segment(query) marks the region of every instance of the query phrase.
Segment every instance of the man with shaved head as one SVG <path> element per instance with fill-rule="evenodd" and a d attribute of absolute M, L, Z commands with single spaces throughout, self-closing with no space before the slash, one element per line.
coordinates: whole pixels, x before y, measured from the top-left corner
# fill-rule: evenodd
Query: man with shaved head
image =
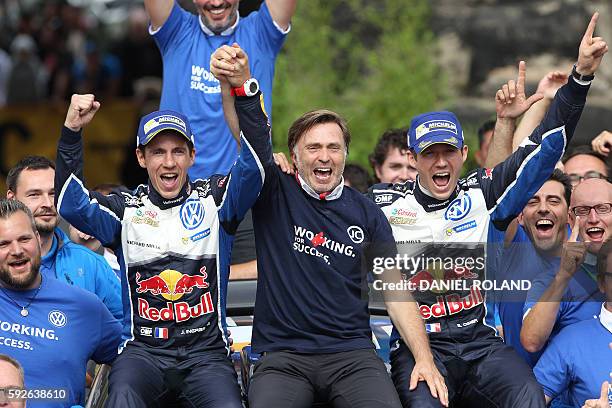
<path fill-rule="evenodd" d="M 24 372 L 19 362 L 10 356 L 4 354 L 0 354 L 0 407 L 17 408 L 23 408 L 27 405 L 25 399 L 17 399 L 13 397 L 18 394 L 18 391 L 24 388 Z"/>
<path fill-rule="evenodd" d="M 533 282 L 524 307 L 524 318 L 521 333 L 521 342 L 527 351 L 533 352 L 540 351 L 555 334 L 568 325 L 598 316 L 603 298 L 597 287 L 596 270 L 596 257 L 603 243 L 610 237 L 612 224 L 612 184 L 601 178 L 586 179 L 575 187 L 570 200 L 569 219 L 572 230 L 569 240 L 563 246 L 560 265 L 555 273 L 544 273 Z"/>

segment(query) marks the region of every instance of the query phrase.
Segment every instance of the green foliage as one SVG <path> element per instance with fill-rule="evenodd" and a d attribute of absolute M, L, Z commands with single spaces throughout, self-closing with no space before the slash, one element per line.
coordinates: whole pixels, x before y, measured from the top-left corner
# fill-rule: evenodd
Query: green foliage
<path fill-rule="evenodd" d="M 349 160 L 367 166 L 367 158 L 378 138 L 387 129 L 393 127 L 407 127 L 412 116 L 439 106 L 444 99 L 444 82 L 436 65 L 433 37 L 428 27 L 429 7 L 426 0 L 380 0 L 375 2 L 363 0 L 310 0 L 299 2 L 297 11 L 292 23 L 293 29 L 277 61 L 274 94 L 274 109 L 273 113 L 275 150 L 285 150 L 287 130 L 295 119 L 309 110 L 325 108 L 338 112 L 348 120 L 353 137 Z"/>

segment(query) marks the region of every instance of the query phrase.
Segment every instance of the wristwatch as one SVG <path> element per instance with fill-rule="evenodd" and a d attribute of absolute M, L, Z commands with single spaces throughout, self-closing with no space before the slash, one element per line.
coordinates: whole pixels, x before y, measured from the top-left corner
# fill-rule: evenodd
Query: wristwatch
<path fill-rule="evenodd" d="M 583 75 L 577 72 L 576 67 L 576 65 L 574 65 L 572 71 L 572 75 L 576 80 L 580 81 L 589 82 L 593 80 L 594 79 L 594 75 Z"/>
<path fill-rule="evenodd" d="M 241 87 L 233 88 L 231 90 L 231 96 L 243 96 L 250 97 L 256 95 L 259 91 L 259 84 L 256 78 L 250 78 L 244 82 L 244 83 Z"/>

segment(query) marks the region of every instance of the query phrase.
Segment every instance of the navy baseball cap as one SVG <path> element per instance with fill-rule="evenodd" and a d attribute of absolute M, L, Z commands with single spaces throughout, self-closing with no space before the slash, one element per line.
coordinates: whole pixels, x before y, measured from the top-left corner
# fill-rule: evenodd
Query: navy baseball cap
<path fill-rule="evenodd" d="M 420 153 L 429 146 L 440 143 L 447 144 L 459 149 L 463 148 L 463 132 L 458 119 L 453 113 L 446 111 L 437 111 L 435 112 L 430 112 L 416 116 L 412 119 L 408 133 L 408 144 L 411 150 Z"/>
<path fill-rule="evenodd" d="M 188 120 L 185 116 L 177 112 L 169 110 L 162 110 L 153 112 L 146 115 L 141 118 L 138 130 L 137 141 L 137 146 L 145 145 L 151 141 L 156 135 L 165 130 L 172 130 L 185 137 L 187 141 L 194 145 L 194 140 Z"/>

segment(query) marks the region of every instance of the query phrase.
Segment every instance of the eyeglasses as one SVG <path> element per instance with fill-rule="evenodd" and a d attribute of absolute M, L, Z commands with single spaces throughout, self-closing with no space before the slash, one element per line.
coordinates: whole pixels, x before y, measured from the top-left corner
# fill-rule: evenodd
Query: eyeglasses
<path fill-rule="evenodd" d="M 586 179 L 598 178 L 599 179 L 606 179 L 607 177 L 601 173 L 600 173 L 596 171 L 589 171 L 582 175 L 574 173 L 568 174 L 569 179 L 572 186 L 576 186 L 577 185 L 581 182 Z"/>
<path fill-rule="evenodd" d="M 593 208 L 597 214 L 601 215 L 610 213 L 612 210 L 612 203 L 602 203 L 594 206 L 576 206 L 570 209 L 576 216 L 588 216 Z"/>

